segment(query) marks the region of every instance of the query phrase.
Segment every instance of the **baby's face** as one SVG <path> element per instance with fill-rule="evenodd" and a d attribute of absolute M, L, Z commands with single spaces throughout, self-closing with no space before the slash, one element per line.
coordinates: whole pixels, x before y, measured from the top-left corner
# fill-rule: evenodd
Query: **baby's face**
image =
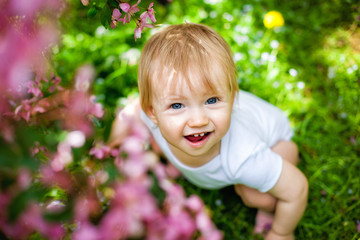
<path fill-rule="evenodd" d="M 182 83 L 174 89 L 164 86 L 158 86 L 154 88 L 153 95 L 152 108 L 147 113 L 154 123 L 158 125 L 163 136 L 169 144 L 170 148 L 176 157 L 185 164 L 194 167 L 201 166 L 219 154 L 220 148 L 221 140 L 227 132 L 229 128 L 233 102 L 233 98 L 229 90 L 225 87 L 221 88 L 217 88 L 217 94 L 206 89 L 197 87 L 195 91 L 191 91 L 189 87 L 186 83 Z"/>

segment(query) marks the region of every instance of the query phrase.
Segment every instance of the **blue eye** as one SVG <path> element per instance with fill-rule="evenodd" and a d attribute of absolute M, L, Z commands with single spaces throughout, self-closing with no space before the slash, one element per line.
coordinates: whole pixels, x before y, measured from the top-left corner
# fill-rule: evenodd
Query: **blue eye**
<path fill-rule="evenodd" d="M 183 107 L 183 105 L 179 103 L 175 103 L 170 106 L 172 109 L 179 109 Z"/>
<path fill-rule="evenodd" d="M 206 104 L 215 104 L 218 100 L 218 98 L 214 97 L 210 98 L 206 101 Z"/>

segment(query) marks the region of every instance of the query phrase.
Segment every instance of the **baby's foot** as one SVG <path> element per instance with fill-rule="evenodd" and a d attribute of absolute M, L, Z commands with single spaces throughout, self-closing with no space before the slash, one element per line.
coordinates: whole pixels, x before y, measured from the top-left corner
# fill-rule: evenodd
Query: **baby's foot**
<path fill-rule="evenodd" d="M 256 234 L 260 234 L 265 237 L 265 236 L 270 229 L 274 218 L 273 214 L 260 210 L 258 210 L 255 220 L 255 224 L 254 233 Z"/>

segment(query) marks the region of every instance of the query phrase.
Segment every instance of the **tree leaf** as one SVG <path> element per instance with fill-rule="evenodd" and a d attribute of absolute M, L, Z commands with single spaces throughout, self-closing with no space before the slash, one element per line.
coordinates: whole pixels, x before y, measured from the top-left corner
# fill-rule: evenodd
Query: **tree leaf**
<path fill-rule="evenodd" d="M 96 6 L 92 6 L 88 11 L 87 16 L 88 14 L 88 18 L 92 18 L 96 15 L 98 10 L 97 10 Z"/>

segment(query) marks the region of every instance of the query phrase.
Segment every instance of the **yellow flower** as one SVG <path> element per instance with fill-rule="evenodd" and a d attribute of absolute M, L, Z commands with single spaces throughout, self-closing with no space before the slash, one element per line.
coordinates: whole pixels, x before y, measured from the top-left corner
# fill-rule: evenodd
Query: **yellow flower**
<path fill-rule="evenodd" d="M 284 19 L 281 13 L 276 11 L 271 11 L 265 14 L 263 22 L 266 28 L 271 29 L 276 27 L 280 27 L 284 25 Z"/>

